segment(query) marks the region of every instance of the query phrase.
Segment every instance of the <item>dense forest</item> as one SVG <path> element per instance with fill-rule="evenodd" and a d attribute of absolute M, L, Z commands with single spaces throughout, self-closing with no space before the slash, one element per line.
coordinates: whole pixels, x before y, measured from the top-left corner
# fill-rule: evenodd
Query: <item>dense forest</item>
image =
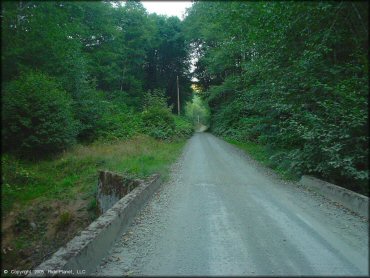
<path fill-rule="evenodd" d="M 245 2 L 241 1 L 219 2 L 198 1 L 190 9 L 184 23 L 184 29 L 189 43 L 198 58 L 194 75 L 199 79 L 198 85 L 202 88 L 202 97 L 211 107 L 211 127 L 213 133 L 241 141 L 252 141 L 265 146 L 269 150 L 271 165 L 285 169 L 295 175 L 310 174 L 363 193 L 367 194 L 368 188 L 368 2 L 274 2 Z"/>
<path fill-rule="evenodd" d="M 120 2 L 40 1 L 4 1 L 1 8 L 2 48 L 1 54 L 2 72 L 2 225 L 3 267 L 10 270 L 20 266 L 27 270 L 35 266 L 82 230 L 98 216 L 96 205 L 96 186 L 99 170 L 105 169 L 130 176 L 144 178 L 153 173 L 159 173 L 165 176 L 171 163 L 177 158 L 186 138 L 192 134 L 193 128 L 191 121 L 184 117 L 186 102 L 192 99 L 189 53 L 189 48 L 184 36 L 182 23 L 178 17 L 168 17 L 148 13 L 139 1 Z M 180 92 L 181 116 L 177 116 L 177 76 Z"/>
<path fill-rule="evenodd" d="M 179 77 L 181 106 L 185 111 L 185 103 L 192 97 L 191 76 L 197 78 L 201 96 L 211 109 L 211 129 L 213 133 L 243 141 L 253 141 L 266 146 L 271 151 L 271 162 L 297 175 L 310 173 L 361 192 L 366 192 L 368 177 L 368 121 L 367 106 L 368 84 L 368 21 L 367 2 L 316 2 L 308 3 L 258 2 L 211 2 L 195 1 L 183 23 L 178 18 L 148 14 L 140 2 L 130 0 L 124 6 L 117 2 L 3 2 L 2 13 L 2 89 L 3 93 L 2 128 L 3 150 L 30 157 L 47 155 L 64 149 L 76 142 L 90 142 L 97 139 L 128 138 L 139 131 L 163 140 L 180 133 L 191 133 L 189 123 L 180 118 L 176 119 L 171 112 L 176 112 L 176 77 Z M 190 73 L 190 63 L 193 56 L 197 57 L 195 72 Z"/>
<path fill-rule="evenodd" d="M 77 142 L 90 142 L 96 139 L 127 138 L 139 130 L 162 139 L 168 138 L 177 132 L 189 132 L 189 125 L 180 119 L 174 120 L 171 114 L 172 104 L 176 103 L 176 79 L 178 75 L 182 104 L 191 97 L 188 52 L 183 34 L 180 18 L 148 14 L 140 2 L 130 1 L 123 5 L 118 2 L 67 2 L 9 1 L 2 4 L 2 35 L 3 149 L 26 156 L 41 156 L 60 151 Z"/>
<path fill-rule="evenodd" d="M 187 139 L 198 125 L 230 142 L 249 144 L 262 150 L 269 167 L 296 179 L 305 174 L 312 175 L 363 194 L 368 194 L 368 1 L 313 2 L 245 1 L 194 1 L 183 19 L 148 13 L 138 0 L 124 1 L 3 1 L 1 9 L 2 129 L 2 242 L 5 258 L 2 262 L 9 269 L 21 266 L 25 269 L 34 267 L 96 219 L 96 185 L 98 169 L 103 169 L 141 178 L 157 172 L 166 176 L 172 163 L 177 159 Z M 180 92 L 180 112 L 177 107 L 177 78 Z"/>

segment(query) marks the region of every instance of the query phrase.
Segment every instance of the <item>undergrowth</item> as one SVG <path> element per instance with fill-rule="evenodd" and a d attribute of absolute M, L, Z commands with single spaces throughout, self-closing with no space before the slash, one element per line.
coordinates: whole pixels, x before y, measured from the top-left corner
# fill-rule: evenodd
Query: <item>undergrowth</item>
<path fill-rule="evenodd" d="M 184 139 L 172 142 L 156 140 L 148 136 L 139 135 L 129 140 L 105 143 L 99 142 L 87 146 L 78 145 L 54 158 L 35 162 L 18 159 L 10 155 L 2 155 L 2 209 L 5 214 L 11 209 L 14 203 L 25 205 L 30 201 L 39 198 L 48 200 L 65 198 L 72 199 L 82 195 L 87 199 L 93 198 L 98 176 L 98 170 L 107 170 L 132 176 L 142 178 L 156 172 L 165 175 L 169 166 L 179 154 L 184 143 Z"/>
<path fill-rule="evenodd" d="M 2 155 L 2 208 L 3 212 L 2 225 L 2 243 L 4 256 L 3 265 L 4 269 L 32 269 L 53 253 L 61 246 L 71 239 L 98 217 L 96 201 L 96 195 L 98 176 L 98 170 L 107 170 L 119 173 L 134 178 L 144 178 L 154 173 L 160 173 L 165 180 L 168 175 L 170 166 L 180 154 L 186 139 L 176 139 L 163 141 L 144 135 L 137 135 L 128 140 L 119 140 L 103 142 L 97 142 L 87 145 L 77 145 L 53 158 L 32 161 L 18 158 L 9 154 Z"/>
<path fill-rule="evenodd" d="M 300 178 L 298 175 L 291 171 L 284 165 L 284 161 L 280 162 L 280 163 L 273 159 L 271 159 L 277 152 L 271 150 L 266 146 L 250 141 L 242 142 L 228 137 L 224 137 L 225 140 L 243 150 L 254 159 L 259 162 L 263 165 L 272 169 L 283 179 L 286 180 L 296 181 Z"/>

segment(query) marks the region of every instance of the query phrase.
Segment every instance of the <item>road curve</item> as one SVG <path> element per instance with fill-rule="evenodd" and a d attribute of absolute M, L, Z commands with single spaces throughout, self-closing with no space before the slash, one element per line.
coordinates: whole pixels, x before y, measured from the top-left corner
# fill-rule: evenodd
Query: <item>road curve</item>
<path fill-rule="evenodd" d="M 119 237 L 107 256 L 97 268 L 95 275 L 243 275 L 249 276 L 260 275 L 357 275 L 368 275 L 368 222 L 320 196 L 295 185 L 281 181 L 272 173 L 229 144 L 208 133 L 196 133 L 187 143 L 182 156 L 174 167 L 169 181 L 156 193 L 137 218 L 126 233 Z"/>

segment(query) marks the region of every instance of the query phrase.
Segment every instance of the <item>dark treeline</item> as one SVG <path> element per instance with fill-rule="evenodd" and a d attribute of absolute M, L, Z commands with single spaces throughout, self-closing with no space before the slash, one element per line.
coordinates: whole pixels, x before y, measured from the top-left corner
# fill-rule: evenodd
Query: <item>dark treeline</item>
<path fill-rule="evenodd" d="M 5 151 L 12 151 L 23 155 L 30 154 L 39 156 L 61 150 L 78 141 L 86 142 L 101 138 L 125 138 L 140 130 L 161 139 L 170 137 L 177 132 L 176 122 L 185 130 L 190 128 L 180 119 L 175 119 L 170 112 L 177 112 L 176 102 L 176 76 L 179 76 L 182 105 L 191 95 L 188 55 L 188 51 L 182 31 L 181 21 L 176 17 L 165 17 L 147 13 L 141 3 L 136 1 L 120 2 L 102 2 L 4 1 L 2 5 L 2 54 L 3 146 Z M 157 115 L 162 121 L 156 120 Z"/>
<path fill-rule="evenodd" d="M 207 100 L 212 112 L 212 129 L 214 133 L 243 141 L 253 141 L 266 146 L 271 155 L 271 163 L 296 175 L 311 174 L 364 193 L 368 192 L 368 115 L 367 108 L 368 84 L 368 2 L 274 2 L 247 2 L 239 1 L 205 2 L 197 1 L 192 7 L 185 21 L 188 39 L 199 58 L 195 74 L 203 91 L 203 97 Z"/>
<path fill-rule="evenodd" d="M 37 157 L 64 149 L 77 141 L 86 142 L 102 139 L 128 138 L 138 131 L 162 139 L 190 132 L 190 125 L 170 112 L 176 112 L 176 76 L 179 76 L 182 107 L 191 95 L 189 65 L 190 50 L 198 57 L 194 75 L 199 81 L 197 85 L 211 110 L 211 128 L 214 133 L 241 141 L 252 141 L 267 147 L 272 165 L 285 170 L 294 175 L 311 174 L 363 193 L 368 192 L 368 100 L 368 2 L 226 2 L 195 1 L 183 23 L 176 17 L 165 17 L 147 13 L 138 1 L 129 1 L 124 5 L 120 2 L 67 2 L 11 1 L 2 3 L 2 137 L 4 150 Z"/>

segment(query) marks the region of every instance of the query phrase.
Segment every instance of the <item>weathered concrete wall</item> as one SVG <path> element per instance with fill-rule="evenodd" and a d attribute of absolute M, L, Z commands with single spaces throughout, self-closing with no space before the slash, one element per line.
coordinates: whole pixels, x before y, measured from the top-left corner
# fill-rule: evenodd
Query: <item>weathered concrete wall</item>
<path fill-rule="evenodd" d="M 99 173 L 97 193 L 97 204 L 100 214 L 104 213 L 123 197 L 126 195 L 139 185 L 143 180 L 134 179 L 130 179 L 118 174 L 108 171 L 100 171 Z"/>
<path fill-rule="evenodd" d="M 128 194 L 118 201 L 113 207 L 109 209 L 95 221 L 89 225 L 86 229 L 60 249 L 48 260 L 47 260 L 34 269 L 46 271 L 43 276 L 53 276 L 46 270 L 72 270 L 71 275 L 76 276 L 78 271 L 82 274 L 87 275 L 95 271 L 101 259 L 105 256 L 117 237 L 122 233 L 126 231 L 136 214 L 159 187 L 161 183 L 160 175 L 157 174 L 152 176 L 146 181 L 141 183 Z M 83 269 L 85 272 L 81 273 Z"/>
<path fill-rule="evenodd" d="M 347 208 L 351 210 L 364 217 L 369 218 L 368 208 L 369 206 L 369 199 L 365 196 L 335 185 L 321 180 L 310 176 L 302 176 L 300 183 L 302 185 L 312 189 L 328 198 L 341 204 Z"/>

